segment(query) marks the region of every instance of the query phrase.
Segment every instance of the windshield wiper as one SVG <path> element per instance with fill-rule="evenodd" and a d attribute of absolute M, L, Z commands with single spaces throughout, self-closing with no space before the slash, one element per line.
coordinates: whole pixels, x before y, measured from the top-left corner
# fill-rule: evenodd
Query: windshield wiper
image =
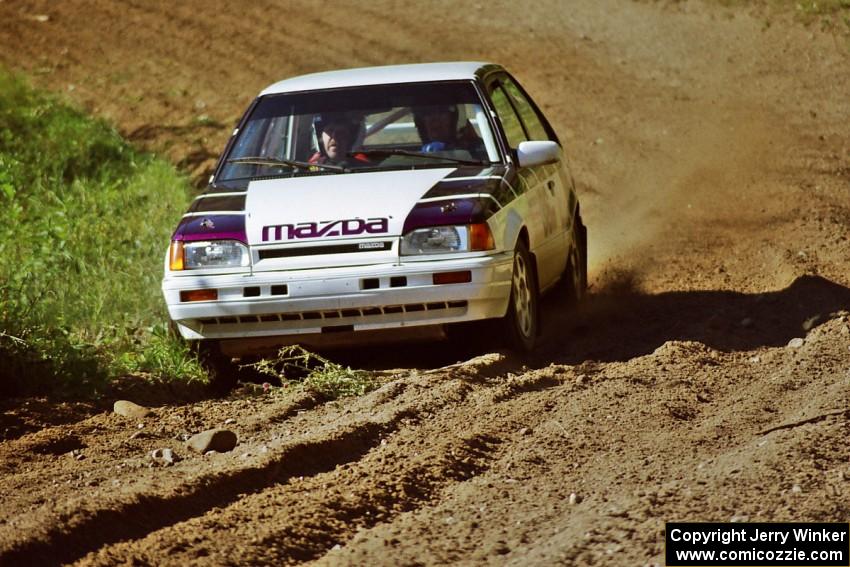
<path fill-rule="evenodd" d="M 467 165 L 485 165 L 484 161 L 476 160 L 468 160 L 457 158 L 443 156 L 430 153 L 419 152 L 400 149 L 369 149 L 365 150 L 358 150 L 353 152 L 349 152 L 348 156 L 363 155 L 367 157 L 386 157 L 395 155 L 404 156 L 417 157 L 435 160 L 446 161 Z"/>
<path fill-rule="evenodd" d="M 225 160 L 229 163 L 260 165 L 282 165 L 309 170 L 314 167 L 339 172 L 350 172 L 347 168 L 338 165 L 321 163 L 312 163 L 294 160 L 260 157 L 242 157 Z"/>

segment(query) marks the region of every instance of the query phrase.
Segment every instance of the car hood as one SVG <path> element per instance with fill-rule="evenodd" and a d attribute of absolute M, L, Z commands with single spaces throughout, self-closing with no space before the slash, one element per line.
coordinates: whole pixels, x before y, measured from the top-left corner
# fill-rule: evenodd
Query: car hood
<path fill-rule="evenodd" d="M 429 169 L 316 176 L 252 181 L 248 187 L 245 205 L 246 217 L 244 222 L 249 245 L 281 245 L 344 239 L 401 235 L 407 215 L 420 199 L 439 181 L 452 172 L 454 168 Z"/>
<path fill-rule="evenodd" d="M 419 227 L 483 222 L 516 196 L 516 175 L 506 167 L 497 165 L 480 167 L 448 167 L 411 170 L 319 175 L 256 180 L 243 187 L 212 186 L 195 200 L 172 236 L 174 241 L 238 240 L 252 246 L 252 270 L 262 271 L 357 265 L 395 261 L 398 257 L 398 237 Z"/>

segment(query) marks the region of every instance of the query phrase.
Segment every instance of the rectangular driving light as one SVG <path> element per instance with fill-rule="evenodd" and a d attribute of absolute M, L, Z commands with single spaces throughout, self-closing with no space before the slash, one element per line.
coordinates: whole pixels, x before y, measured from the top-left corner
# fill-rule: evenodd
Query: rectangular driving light
<path fill-rule="evenodd" d="M 450 284 L 467 283 L 471 283 L 471 271 L 446 272 L 433 274 L 433 284 L 436 285 Z"/>
<path fill-rule="evenodd" d="M 184 245 L 182 241 L 172 241 L 169 251 L 169 269 L 173 271 L 180 271 L 184 269 Z"/>
<path fill-rule="evenodd" d="M 181 302 L 210 301 L 217 300 L 218 294 L 216 289 L 206 289 L 204 290 L 199 290 L 181 291 L 180 296 Z"/>

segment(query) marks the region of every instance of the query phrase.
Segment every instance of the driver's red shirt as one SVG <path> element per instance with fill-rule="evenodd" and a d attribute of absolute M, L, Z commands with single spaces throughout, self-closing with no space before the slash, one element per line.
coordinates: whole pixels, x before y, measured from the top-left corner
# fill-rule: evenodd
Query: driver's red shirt
<path fill-rule="evenodd" d="M 309 158 L 308 163 L 313 164 L 317 164 L 330 163 L 329 158 L 319 152 L 316 152 Z M 361 153 L 357 153 L 350 156 L 350 158 L 359 162 L 368 163 L 371 162 L 366 155 Z"/>

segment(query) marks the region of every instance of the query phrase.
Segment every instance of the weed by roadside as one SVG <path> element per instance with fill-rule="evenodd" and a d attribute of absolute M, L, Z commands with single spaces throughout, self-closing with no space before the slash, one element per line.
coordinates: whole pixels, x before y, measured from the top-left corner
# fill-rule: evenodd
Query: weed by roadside
<path fill-rule="evenodd" d="M 797 18 L 806 25 L 817 24 L 822 31 L 841 35 L 850 41 L 850 0 L 799 0 L 794 3 Z"/>
<path fill-rule="evenodd" d="M 362 395 L 378 387 L 380 384 L 374 374 L 363 370 L 357 370 L 342 366 L 297 345 L 281 348 L 276 359 L 265 359 L 251 365 L 257 372 L 286 386 L 300 388 L 328 400 Z"/>
<path fill-rule="evenodd" d="M 844 40 L 846 47 L 850 50 L 850 0 L 712 0 L 717 4 L 726 8 L 731 11 L 743 9 L 753 11 L 764 18 L 764 29 L 771 27 L 773 16 L 784 15 L 809 28 L 817 27 L 821 32 L 833 34 L 836 38 Z M 684 0 L 635 0 L 659 3 L 663 5 L 677 5 Z"/>
<path fill-rule="evenodd" d="M 159 381 L 166 381 L 177 377 L 188 382 L 205 382 L 208 377 L 202 365 L 187 343 L 174 333 L 170 332 L 166 324 L 162 323 L 141 330 L 135 347 L 124 352 L 114 359 L 112 369 L 115 373 L 144 373 Z"/>

